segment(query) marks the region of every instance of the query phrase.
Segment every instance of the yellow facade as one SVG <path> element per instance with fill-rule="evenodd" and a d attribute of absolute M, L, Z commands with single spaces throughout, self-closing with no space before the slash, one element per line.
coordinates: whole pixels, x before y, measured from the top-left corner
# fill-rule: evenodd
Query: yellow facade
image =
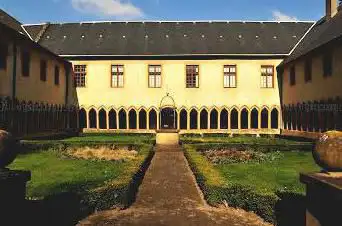
<path fill-rule="evenodd" d="M 86 109 L 88 121 L 87 125 L 89 130 L 89 113 L 90 109 L 94 109 L 98 113 L 102 109 L 106 111 L 107 117 L 107 129 L 108 127 L 108 112 L 113 108 L 117 113 L 123 108 L 128 113 L 132 108 L 138 113 L 140 109 L 144 109 L 148 113 L 152 109 L 158 112 L 162 98 L 168 94 L 174 99 L 177 110 L 178 118 L 180 118 L 180 111 L 184 109 L 188 112 L 188 123 L 189 121 L 189 113 L 192 109 L 196 109 L 199 114 L 202 109 L 206 109 L 210 115 L 211 110 L 215 109 L 220 113 L 224 108 L 230 113 L 231 109 L 236 109 L 240 113 L 242 109 L 247 109 L 250 117 L 252 109 L 258 110 L 260 123 L 260 118 L 261 110 L 265 108 L 271 113 L 272 109 L 276 109 L 280 114 L 280 102 L 277 73 L 274 69 L 274 88 L 261 88 L 261 66 L 265 65 L 277 67 L 282 59 L 269 59 L 257 60 L 250 59 L 246 60 L 157 60 L 101 61 L 72 61 L 73 65 L 87 65 L 86 87 L 82 88 L 77 88 L 77 94 L 80 108 Z M 162 65 L 162 84 L 161 88 L 148 88 L 148 65 Z M 223 71 L 224 65 L 237 65 L 237 88 L 224 88 L 223 79 Z M 124 88 L 111 88 L 111 65 L 124 65 Z M 199 65 L 199 88 L 186 88 L 186 65 Z M 188 125 L 184 132 L 230 132 L 230 129 L 223 130 L 218 127 L 217 130 L 203 129 L 197 128 L 198 131 L 190 130 Z M 270 128 L 259 131 L 260 125 L 257 132 L 264 133 L 279 133 L 279 128 L 272 130 Z M 97 124 L 95 129 L 99 129 L 99 117 L 97 117 Z M 248 131 L 244 130 L 244 132 L 257 133 L 252 130 Z M 249 120 L 249 130 L 251 127 L 251 120 Z M 181 127 L 178 120 L 178 129 Z M 129 124 L 129 118 L 126 123 Z M 240 129 L 235 132 L 241 132 Z"/>
<path fill-rule="evenodd" d="M 27 102 L 62 105 L 66 104 L 66 79 L 69 79 L 68 83 L 69 87 L 69 103 L 77 102 L 76 100 L 71 73 L 69 69 L 68 75 L 66 72 L 66 68 L 70 64 L 66 64 L 66 61 L 46 53 L 38 49 L 33 48 L 29 48 L 26 46 L 17 46 L 16 57 L 16 69 L 13 68 L 14 58 L 13 44 L 11 42 L 8 46 L 7 68 L 0 70 L 0 96 L 14 98 L 18 100 Z M 30 52 L 30 69 L 28 78 L 22 75 L 22 68 L 21 55 L 23 50 Z M 47 81 L 40 81 L 40 60 L 46 60 L 47 64 Z M 55 69 L 56 65 L 59 69 L 59 85 L 55 85 Z M 13 80 L 14 76 L 16 80 L 15 87 L 15 97 L 13 97 Z"/>
<path fill-rule="evenodd" d="M 340 45 L 334 49 L 333 54 L 333 72 L 332 76 L 326 77 L 323 76 L 323 62 L 321 53 L 312 57 L 312 80 L 306 83 L 304 79 L 304 69 L 305 61 L 309 56 L 305 57 L 293 62 L 290 64 L 285 66 L 284 70 L 283 81 L 283 104 L 285 105 L 301 103 L 311 101 L 324 101 L 330 99 L 334 99 L 338 97 L 342 98 L 342 90 L 341 86 L 342 82 L 342 66 L 341 62 L 342 56 L 342 47 Z M 295 66 L 296 74 L 296 84 L 293 86 L 290 85 L 289 76 L 291 66 Z"/>

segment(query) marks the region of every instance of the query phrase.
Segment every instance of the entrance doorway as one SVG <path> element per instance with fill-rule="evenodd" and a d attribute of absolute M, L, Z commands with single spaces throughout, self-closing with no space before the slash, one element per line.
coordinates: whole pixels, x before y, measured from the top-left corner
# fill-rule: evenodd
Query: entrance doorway
<path fill-rule="evenodd" d="M 176 129 L 177 127 L 177 114 L 174 108 L 168 107 L 161 109 L 161 129 Z"/>

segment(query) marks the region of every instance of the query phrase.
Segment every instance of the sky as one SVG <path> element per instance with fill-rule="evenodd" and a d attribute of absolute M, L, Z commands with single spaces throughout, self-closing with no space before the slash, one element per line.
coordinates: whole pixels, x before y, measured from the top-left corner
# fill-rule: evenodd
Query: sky
<path fill-rule="evenodd" d="M 251 21 L 260 20 L 264 21 L 269 20 L 286 21 L 293 20 L 308 21 L 317 20 L 324 15 L 325 7 L 325 0 L 0 0 L 0 7 L 23 23 L 28 24 L 34 23 L 57 22 L 103 21 L 126 20 L 124 21 L 135 20 L 191 20 L 238 20 Z"/>

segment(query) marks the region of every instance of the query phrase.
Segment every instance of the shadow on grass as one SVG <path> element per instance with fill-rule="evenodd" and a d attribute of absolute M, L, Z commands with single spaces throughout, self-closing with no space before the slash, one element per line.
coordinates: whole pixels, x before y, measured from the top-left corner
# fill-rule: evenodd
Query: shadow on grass
<path fill-rule="evenodd" d="M 279 192 L 278 191 L 277 196 L 279 196 L 281 200 L 276 203 L 275 210 L 277 226 L 305 226 L 306 203 L 306 199 L 304 195 L 288 192 Z"/>

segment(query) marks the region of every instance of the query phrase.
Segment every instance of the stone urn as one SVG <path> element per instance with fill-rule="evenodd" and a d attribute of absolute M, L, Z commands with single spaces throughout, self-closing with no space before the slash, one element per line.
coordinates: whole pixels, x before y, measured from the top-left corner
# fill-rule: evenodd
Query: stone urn
<path fill-rule="evenodd" d="M 313 151 L 313 157 L 316 163 L 325 170 L 327 171 L 334 172 L 342 172 L 342 132 L 338 131 L 330 131 L 323 134 L 316 143 L 315 147 Z"/>
<path fill-rule="evenodd" d="M 5 131 L 1 130 L 0 131 L 0 170 L 3 169 L 14 161 L 17 155 L 19 146 L 17 142 L 11 134 Z"/>

